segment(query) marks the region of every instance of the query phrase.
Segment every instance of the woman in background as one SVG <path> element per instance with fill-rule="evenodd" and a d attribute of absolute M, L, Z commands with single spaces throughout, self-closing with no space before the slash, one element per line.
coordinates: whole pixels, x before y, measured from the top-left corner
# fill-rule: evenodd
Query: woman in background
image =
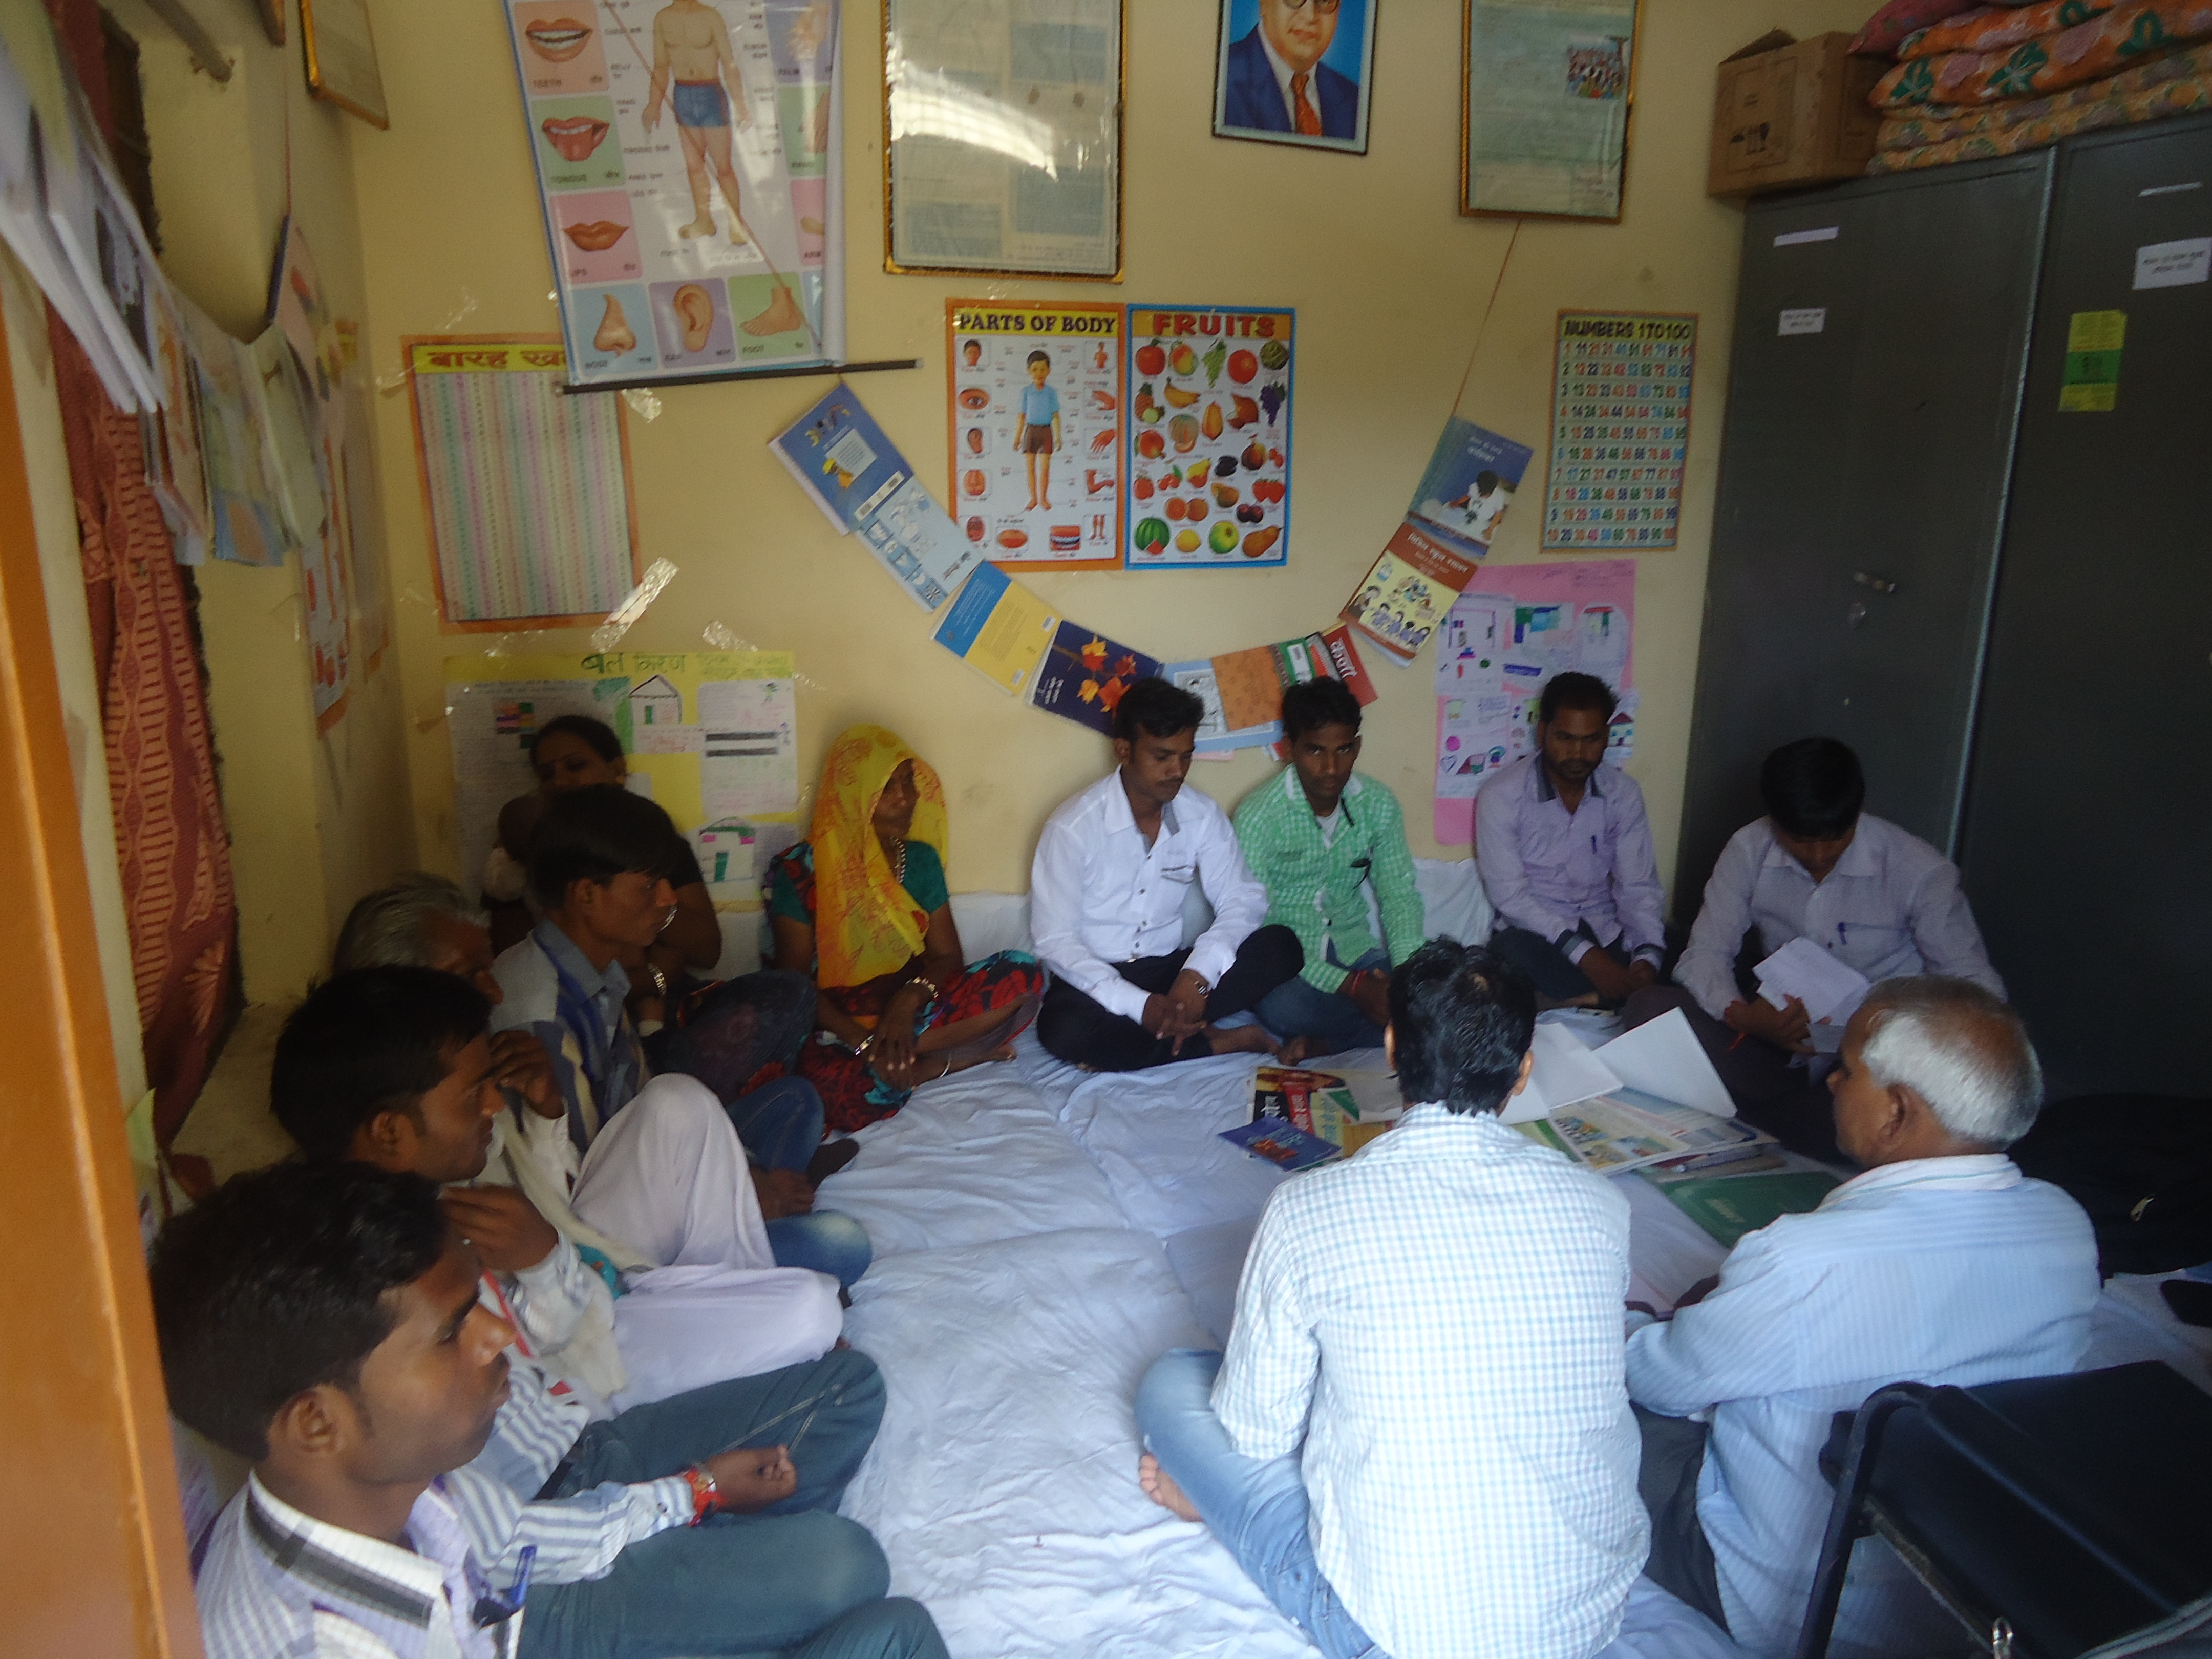
<path fill-rule="evenodd" d="M 830 1129 L 850 1132 L 897 1111 L 918 1085 L 978 1063 L 1011 1059 L 1012 1040 L 1035 1015 L 1042 991 L 1043 971 L 1033 955 L 1007 951 L 966 965 L 950 906 L 945 870 L 948 823 L 938 775 L 893 733 L 878 726 L 857 726 L 837 737 L 828 756 L 809 836 L 773 860 L 765 888 L 776 969 L 809 975 L 817 987 L 814 1037 L 801 1050 L 797 1070 L 820 1091 Z"/>

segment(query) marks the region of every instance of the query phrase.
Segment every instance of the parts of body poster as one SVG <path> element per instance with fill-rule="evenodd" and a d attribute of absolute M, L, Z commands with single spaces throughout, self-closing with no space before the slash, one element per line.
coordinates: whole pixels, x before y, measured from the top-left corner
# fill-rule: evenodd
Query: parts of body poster
<path fill-rule="evenodd" d="M 1289 489 L 1296 342 L 1293 310 L 1231 307 L 1176 307 L 1145 305 L 1129 307 L 1127 326 L 1128 407 L 1124 463 L 1127 476 L 1129 568 L 1147 570 L 1274 567 L 1287 563 L 1291 544 Z"/>
<path fill-rule="evenodd" d="M 507 0 L 509 21 L 563 318 L 571 384 L 616 386 L 842 360 L 842 258 L 836 61 L 837 0 Z"/>
<path fill-rule="evenodd" d="M 1115 305 L 953 300 L 946 302 L 950 470 L 948 498 L 965 536 L 999 563 L 1088 570 L 1121 568 L 1122 543 L 1119 471 L 1122 405 L 1121 311 Z"/>

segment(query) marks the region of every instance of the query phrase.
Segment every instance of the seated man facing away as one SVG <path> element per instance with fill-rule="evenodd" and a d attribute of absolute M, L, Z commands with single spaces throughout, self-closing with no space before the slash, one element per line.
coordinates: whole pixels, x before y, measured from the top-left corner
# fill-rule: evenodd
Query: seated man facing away
<path fill-rule="evenodd" d="M 1785 1216 L 1738 1242 L 1710 1292 L 1630 1336 L 1626 1374 L 1644 1436 L 1642 1490 L 1655 1526 L 1649 1577 L 1725 1626 L 1753 1655 L 1790 1652 L 1808 1600 L 1832 1494 L 1817 1464 L 1834 1413 L 1854 1411 L 1877 1389 L 1900 1380 L 1960 1387 L 2072 1370 L 2084 1354 L 2100 1285 L 2092 1224 L 2059 1188 L 2025 1178 L 2002 1151 L 2033 1126 L 2041 1097 L 2040 1067 L 2019 1019 L 1986 989 L 1956 978 L 1920 977 L 1884 981 L 1850 1020 L 1832 1085 L 1838 1143 L 1866 1172 L 1830 1193 L 1816 1212 Z M 1914 1614 L 1933 1609 L 1887 1546 L 1871 1540 L 1858 1546 L 1836 1626 L 1838 1646 L 1895 1653 L 1926 1651 Z M 1936 1649 L 1958 1646 L 1956 1627 L 1937 1614 Z"/>
<path fill-rule="evenodd" d="M 1768 814 L 1731 836 L 1716 865 L 1672 986 L 1638 992 L 1625 1012 L 1631 1026 L 1682 1007 L 1743 1116 L 1814 1157 L 1832 1157 L 1836 1150 L 1826 1091 L 1802 1063 L 1814 1051 L 1806 1008 L 1794 998 L 1784 1009 L 1740 990 L 1736 966 L 1750 933 L 1759 960 L 1802 937 L 1870 981 L 1925 973 L 1967 978 L 2002 998 L 2003 984 L 1991 967 L 1954 866 L 1934 848 L 1887 821 L 1863 812 L 1866 783 L 1856 755 L 1835 738 L 1809 738 L 1778 748 L 1763 763 L 1759 787 Z"/>
<path fill-rule="evenodd" d="M 640 1037 L 624 1006 L 630 985 L 620 957 L 649 945 L 675 911 L 666 820 L 653 804 L 618 788 L 599 787 L 558 794 L 546 807 L 531 838 L 531 880 L 545 916 L 527 937 L 496 957 L 491 970 L 503 994 L 493 1014 L 496 1030 L 528 1030 L 545 1049 L 562 1098 L 568 1144 L 579 1158 L 644 1085 L 649 1070 Z M 871 1255 L 865 1231 L 848 1216 L 797 1214 L 811 1205 L 811 1188 L 802 1180 L 759 1182 L 780 1264 L 826 1271 L 848 1286 L 865 1272 Z M 811 1025 L 811 991 L 801 983 L 790 997 L 792 1036 L 763 1024 L 758 1064 L 790 1057 Z M 732 1076 L 745 1074 L 723 1054 L 724 1068 Z"/>
<path fill-rule="evenodd" d="M 1390 1047 L 1407 1099 L 1422 1103 L 1355 1159 L 1297 1176 L 1273 1194 L 1244 1267 L 1227 1355 L 1179 1350 L 1158 1361 L 1141 1384 L 1135 1414 L 1147 1446 L 1139 1480 L 1157 1501 L 1187 1520 L 1201 1520 L 1329 1659 L 1588 1659 L 1613 1639 L 1649 1539 L 1636 1489 L 1637 1434 L 1623 1381 L 1620 1318 L 1627 1280 L 1628 1205 L 1610 1184 L 1504 1127 L 1497 1113 L 1528 1081 L 1534 1012 L 1528 985 L 1489 951 L 1433 940 L 1392 976 Z"/>
<path fill-rule="evenodd" d="M 210 1658 L 479 1659 L 637 1653 L 719 1655 L 789 1650 L 809 1659 L 942 1659 L 945 1650 L 927 1612 L 913 1601 L 882 1600 L 889 1576 L 866 1531 L 833 1511 L 881 1416 L 881 1380 L 861 1356 L 848 1353 L 752 1383 L 703 1407 L 672 1401 L 651 1423 L 599 1425 L 572 1449 L 559 1485 L 578 1495 L 560 1504 L 527 1503 L 476 1467 L 526 1368 L 506 1358 L 511 1330 L 477 1297 L 480 1262 L 421 1178 L 346 1164 L 279 1167 L 238 1177 L 162 1229 L 150 1265 L 155 1314 L 170 1406 L 180 1419 L 254 1465 L 251 1476 L 216 1522 L 195 1589 Z"/>
<path fill-rule="evenodd" d="M 701 1385 L 819 1358 L 837 1340 L 842 1322 L 835 1281 L 817 1273 L 775 1266 L 734 1133 L 705 1087 L 687 1078 L 657 1079 L 597 1138 L 569 1196 L 545 1195 L 540 1205 L 487 1167 L 496 1152 L 504 1174 L 515 1164 L 487 1034 L 489 1004 L 468 981 L 428 969 L 380 967 L 337 975 L 316 989 L 289 1018 L 276 1046 L 270 1091 L 276 1115 L 312 1163 L 358 1161 L 423 1176 L 446 1188 L 444 1203 L 490 1274 L 486 1295 L 516 1327 L 522 1350 L 588 1401 L 618 1407 L 662 1399 Z"/>
<path fill-rule="evenodd" d="M 1289 927 L 1304 948 L 1304 969 L 1268 993 L 1254 1011 L 1267 1029 L 1316 1054 L 1381 1045 L 1387 1021 L 1390 968 L 1411 957 L 1424 938 L 1424 915 L 1398 801 L 1387 786 L 1354 770 L 1361 749 L 1361 708 L 1351 691 L 1338 679 L 1322 678 L 1289 687 L 1283 695 L 1282 720 L 1292 763 L 1278 778 L 1253 789 L 1233 817 L 1240 850 L 1267 894 L 1269 921 Z M 1377 940 L 1369 927 L 1368 896 L 1372 891 L 1384 939 Z"/>
<path fill-rule="evenodd" d="M 1475 862 L 1498 920 L 1489 945 L 1530 978 L 1540 995 L 1559 1004 L 1618 1004 L 1656 981 L 1664 948 L 1661 884 L 1643 796 L 1633 777 L 1603 763 L 1617 697 L 1606 682 L 1584 673 L 1554 675 L 1541 693 L 1536 731 L 1538 750 L 1486 781 L 1477 800 Z"/>
<path fill-rule="evenodd" d="M 1246 868 L 1228 816 L 1204 793 L 1184 787 L 1204 708 L 1196 696 L 1159 678 L 1133 684 L 1114 710 L 1116 771 L 1066 801 L 1048 818 L 1033 859 L 1030 902 L 1036 953 L 1054 971 L 1037 1023 L 1041 1043 L 1060 1059 L 1101 1071 L 1128 1071 L 1234 1050 L 1273 1052 L 1274 1041 L 1256 1024 L 1224 1028 L 1217 1022 L 1250 1009 L 1303 965 L 1297 936 L 1280 926 L 1263 926 L 1267 895 Z M 1184 902 L 1195 882 L 1215 912 L 1212 926 L 1189 948 L 1181 946 Z"/>

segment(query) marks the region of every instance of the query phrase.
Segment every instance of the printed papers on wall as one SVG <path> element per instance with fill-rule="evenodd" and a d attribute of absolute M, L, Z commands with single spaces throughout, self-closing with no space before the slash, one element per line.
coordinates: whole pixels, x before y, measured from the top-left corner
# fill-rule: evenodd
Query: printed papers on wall
<path fill-rule="evenodd" d="M 1698 318 L 1628 313 L 1561 313 L 1558 325 L 1551 459 L 1546 500 L 1543 544 L 1547 549 L 1673 548 L 1676 544 L 1690 427 Z"/>
<path fill-rule="evenodd" d="M 1290 556 L 1290 493 L 1296 317 L 1292 310 L 1132 305 L 1127 318 L 1128 398 L 1125 468 L 1128 478 L 1129 568 L 1155 570 L 1281 566 Z"/>
<path fill-rule="evenodd" d="M 951 520 L 850 388 L 842 381 L 772 441 L 770 447 L 841 535 L 855 532 L 874 557 L 925 611 L 937 611 L 984 557 L 981 548 L 960 535 Z"/>
<path fill-rule="evenodd" d="M 971 575 L 935 632 L 935 640 L 1008 693 L 1019 696 L 1031 683 L 1060 626 L 1060 618 L 1036 595 L 1012 580 L 994 565 L 983 563 Z"/>

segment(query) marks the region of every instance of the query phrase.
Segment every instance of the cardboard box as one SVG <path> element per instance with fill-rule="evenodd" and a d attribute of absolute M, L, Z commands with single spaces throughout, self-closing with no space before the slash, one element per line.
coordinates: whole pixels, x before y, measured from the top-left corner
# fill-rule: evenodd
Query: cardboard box
<path fill-rule="evenodd" d="M 1831 32 L 1801 42 L 1778 30 L 1723 61 L 1720 66 L 1707 191 L 1715 197 L 1741 198 L 1863 174 L 1875 151 L 1881 117 L 1865 100 L 1889 65 L 1885 60 L 1849 54 L 1850 34 Z"/>

